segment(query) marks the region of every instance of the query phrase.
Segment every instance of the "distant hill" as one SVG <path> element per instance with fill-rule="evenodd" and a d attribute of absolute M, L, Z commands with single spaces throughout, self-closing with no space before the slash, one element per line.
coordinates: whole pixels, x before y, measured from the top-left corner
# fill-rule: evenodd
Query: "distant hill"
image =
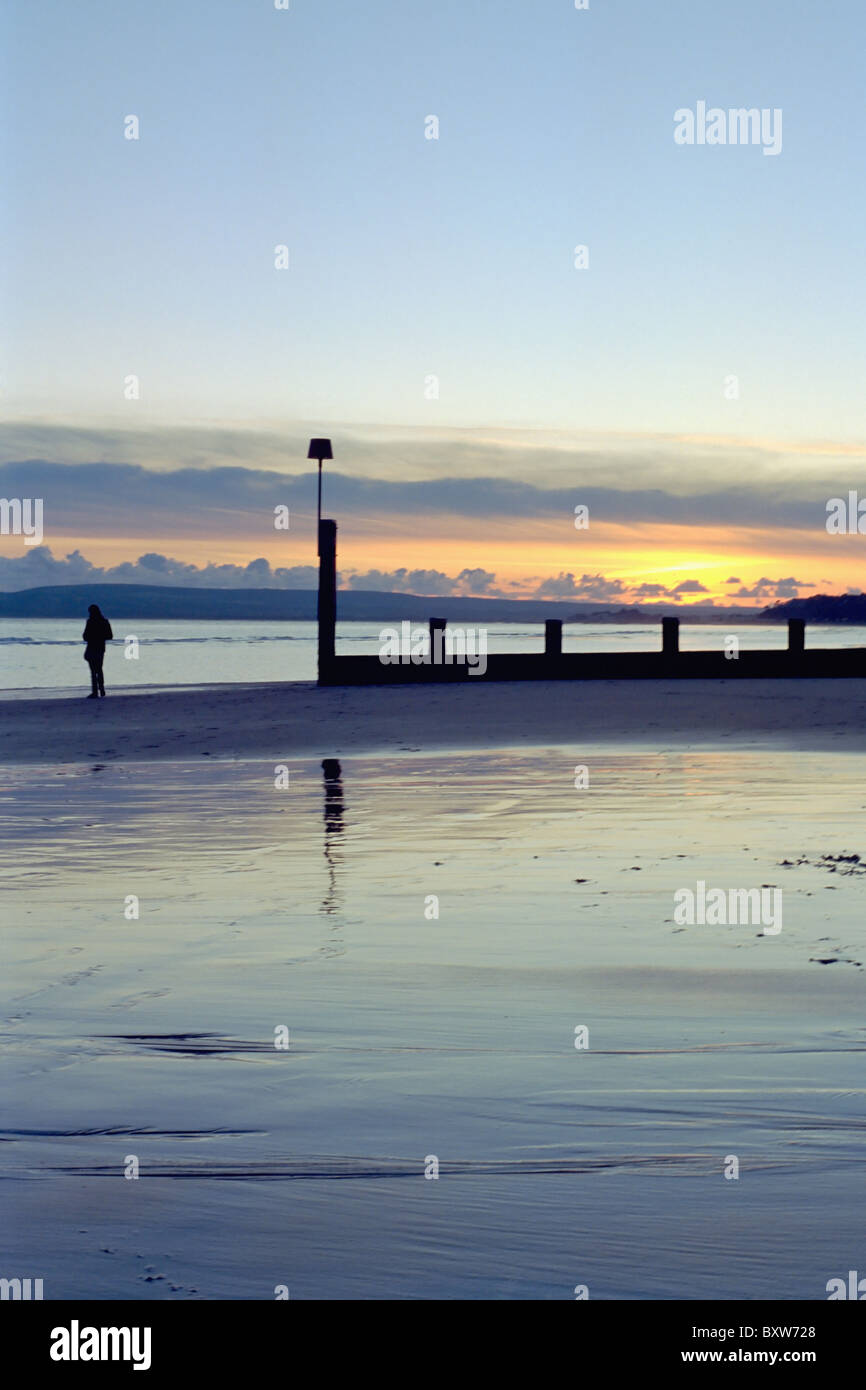
<path fill-rule="evenodd" d="M 802 616 L 813 622 L 866 622 L 866 595 L 817 596 L 780 603 L 761 611 L 742 607 L 706 607 L 669 603 L 648 603 L 631 606 L 555 600 L 423 596 L 382 591 L 341 590 L 337 593 L 339 621 L 393 622 L 425 622 L 431 617 L 442 617 L 454 623 L 513 622 L 538 624 L 551 617 L 571 623 L 657 624 L 662 616 L 673 614 L 690 624 L 783 622 L 789 617 Z M 317 599 L 316 590 L 203 588 L 110 583 L 45 586 L 0 594 L 0 617 L 84 619 L 89 603 L 97 603 L 111 619 L 169 619 L 211 621 L 307 621 L 316 619 Z"/>
<path fill-rule="evenodd" d="M 90 603 L 97 603 L 111 619 L 168 618 L 191 620 L 315 620 L 317 608 L 317 591 L 288 589 L 228 589 L 93 583 L 86 585 L 54 585 L 0 594 L 0 617 L 83 618 Z M 339 620 L 372 621 L 426 621 L 431 615 L 464 622 L 499 621 L 541 622 L 550 617 L 568 618 L 574 613 L 574 602 L 460 597 L 427 597 L 391 592 L 340 590 L 338 596 Z"/>
<path fill-rule="evenodd" d="M 866 624 L 866 594 L 821 595 L 787 600 L 764 610 L 764 620 L 786 620 L 790 618 L 802 618 L 808 623 L 847 623 Z"/>

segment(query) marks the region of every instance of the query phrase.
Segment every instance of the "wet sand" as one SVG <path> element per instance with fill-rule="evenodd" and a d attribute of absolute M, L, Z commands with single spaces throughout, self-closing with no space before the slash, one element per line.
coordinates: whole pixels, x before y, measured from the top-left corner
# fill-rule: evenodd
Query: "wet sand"
<path fill-rule="evenodd" d="M 314 684 L 188 686 L 113 692 L 103 701 L 89 701 L 79 692 L 6 692 L 0 702 L 0 763 L 227 758 L 347 755 L 353 753 L 480 749 L 589 743 L 755 747 L 771 744 L 784 748 L 866 751 L 866 683 L 860 680 L 803 680 L 522 682 L 418 687 L 317 688 Z"/>
<path fill-rule="evenodd" d="M 852 827 L 862 825 L 864 760 L 857 755 L 635 748 L 615 753 L 572 741 L 551 751 L 345 757 L 324 776 L 318 759 L 288 756 L 289 787 L 275 788 L 273 760 L 46 763 L 7 769 L 3 805 L 7 902 L 1 1006 L 9 1100 L 5 1111 L 4 1256 L 11 1272 L 45 1278 L 45 1297 L 271 1299 L 280 1284 L 295 1298 L 570 1298 L 581 1283 L 593 1298 L 824 1299 L 827 1280 L 862 1264 L 864 884 Z M 782 887 L 785 927 L 776 937 L 745 927 L 677 926 L 672 894 L 694 882 Z M 589 787 L 574 788 L 574 765 L 588 766 Z M 123 916 L 130 894 L 140 899 L 138 920 Z M 731 1154 L 740 1160 L 738 1180 L 723 1176 Z M 575 1049 L 575 1028 L 587 1027 L 589 1047 Z M 288 1050 L 273 1046 L 278 1028 L 289 1029 Z M 141 1177 L 122 1176 L 134 1156 Z M 435 1155 L 439 1179 L 423 1177 Z"/>

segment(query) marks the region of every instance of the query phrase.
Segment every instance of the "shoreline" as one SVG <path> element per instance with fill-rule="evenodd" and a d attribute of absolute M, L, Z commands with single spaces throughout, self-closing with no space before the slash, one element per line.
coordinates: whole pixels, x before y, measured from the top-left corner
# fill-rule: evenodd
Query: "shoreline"
<path fill-rule="evenodd" d="M 579 748 L 591 745 L 692 746 L 732 750 L 771 745 L 790 751 L 866 752 L 866 682 L 858 679 L 738 680 L 676 680 L 486 683 L 471 685 L 319 687 L 313 682 L 209 684 L 110 690 L 106 701 L 88 702 L 83 692 L 8 690 L 0 698 L 0 762 L 9 764 L 181 760 L 337 756 L 566 746 Z"/>

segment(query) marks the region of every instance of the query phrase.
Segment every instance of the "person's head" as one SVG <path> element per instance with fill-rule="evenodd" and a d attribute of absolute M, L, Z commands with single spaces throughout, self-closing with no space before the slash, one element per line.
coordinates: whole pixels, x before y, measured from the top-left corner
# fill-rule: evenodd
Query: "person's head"
<path fill-rule="evenodd" d="M 101 615 L 101 612 L 99 606 L 95 604 L 91 604 L 88 609 L 89 615 L 94 616 Z"/>

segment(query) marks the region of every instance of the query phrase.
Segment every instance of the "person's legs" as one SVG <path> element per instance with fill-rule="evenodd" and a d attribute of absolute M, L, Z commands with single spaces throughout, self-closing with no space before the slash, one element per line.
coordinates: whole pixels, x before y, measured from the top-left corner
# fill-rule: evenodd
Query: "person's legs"
<path fill-rule="evenodd" d="M 91 676 L 91 683 L 92 687 L 90 696 L 87 698 L 98 698 L 99 692 L 97 669 L 97 663 L 95 659 L 88 657 L 87 660 Z"/>
<path fill-rule="evenodd" d="M 96 666 L 96 677 L 98 685 L 99 694 L 104 697 L 105 695 L 105 691 L 103 669 L 103 658 L 100 658 Z"/>

